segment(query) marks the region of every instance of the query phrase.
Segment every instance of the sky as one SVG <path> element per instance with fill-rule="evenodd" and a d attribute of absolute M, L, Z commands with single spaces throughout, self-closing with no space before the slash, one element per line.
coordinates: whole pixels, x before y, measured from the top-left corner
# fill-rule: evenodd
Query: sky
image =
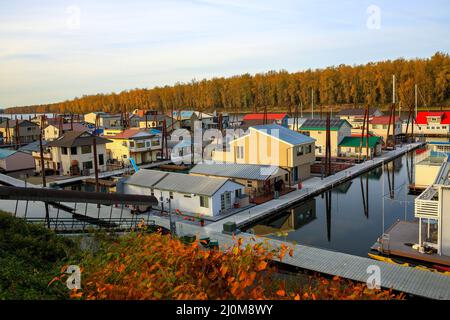
<path fill-rule="evenodd" d="M 126 0 L 71 0 L 16 0 L 0 2 L 0 108 L 58 102 L 89 94 L 117 92 L 137 88 L 149 88 L 200 79 L 285 69 L 292 72 L 343 64 L 358 64 L 401 57 L 408 58 L 429 57 L 438 51 L 450 52 L 450 0 L 411 1 L 401 0 L 340 0 Z"/>

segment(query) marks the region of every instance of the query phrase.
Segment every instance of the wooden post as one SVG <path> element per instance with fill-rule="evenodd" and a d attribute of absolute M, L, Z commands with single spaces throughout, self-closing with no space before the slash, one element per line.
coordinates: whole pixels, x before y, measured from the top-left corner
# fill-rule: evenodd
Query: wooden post
<path fill-rule="evenodd" d="M 42 130 L 41 130 L 39 138 L 40 154 L 41 171 L 42 177 L 42 184 L 43 188 L 46 188 L 46 184 L 45 165 L 44 156 L 42 140 Z M 50 228 L 49 208 L 47 203 L 48 202 L 45 202 L 45 207 L 47 226 L 49 230 Z"/>
<path fill-rule="evenodd" d="M 94 136 L 93 139 L 93 144 L 94 162 L 95 180 L 96 191 L 97 193 L 101 190 L 99 190 L 99 186 L 98 167 L 98 160 L 97 149 L 96 136 Z M 100 210 L 100 204 L 99 204 L 97 206 Z"/>

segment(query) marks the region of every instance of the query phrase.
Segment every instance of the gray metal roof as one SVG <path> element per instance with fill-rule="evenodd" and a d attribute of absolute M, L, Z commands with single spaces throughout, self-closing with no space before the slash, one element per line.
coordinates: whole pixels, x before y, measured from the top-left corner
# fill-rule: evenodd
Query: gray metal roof
<path fill-rule="evenodd" d="M 275 124 L 269 125 L 262 125 L 251 127 L 259 131 L 267 134 L 277 138 L 292 145 L 299 145 L 316 142 L 314 141 L 316 140 L 307 136 L 294 131 L 282 126 Z"/>
<path fill-rule="evenodd" d="M 152 187 L 158 182 L 166 176 L 167 176 L 168 172 L 153 170 L 140 169 L 139 171 L 124 181 L 124 184 L 126 184 L 138 186 L 151 188 Z"/>
<path fill-rule="evenodd" d="M 127 184 L 156 189 L 161 190 L 179 192 L 189 194 L 194 194 L 210 196 L 214 195 L 229 179 L 225 178 L 213 177 L 197 176 L 185 174 L 142 169 L 126 180 L 123 184 Z"/>
<path fill-rule="evenodd" d="M 186 174 L 176 173 L 170 173 L 154 186 L 155 189 L 159 189 L 169 191 L 179 192 L 191 194 L 196 194 L 210 196 L 214 195 L 225 183 L 230 180 L 224 178 L 210 177 L 200 176 L 195 176 Z"/>
<path fill-rule="evenodd" d="M 259 165 L 243 164 L 225 163 L 202 163 L 196 165 L 189 173 L 224 177 L 241 179 L 254 180 L 259 180 L 264 181 L 272 177 L 276 177 L 284 175 L 288 173 L 287 171 L 278 167 L 267 166 Z"/>

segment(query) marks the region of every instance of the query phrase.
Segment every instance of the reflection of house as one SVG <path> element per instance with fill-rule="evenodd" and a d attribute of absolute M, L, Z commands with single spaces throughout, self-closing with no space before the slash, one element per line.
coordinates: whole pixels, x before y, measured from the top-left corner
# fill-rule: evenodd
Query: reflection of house
<path fill-rule="evenodd" d="M 307 135 L 315 139 L 316 151 L 316 156 L 324 156 L 326 148 L 326 119 L 308 119 L 304 121 L 299 130 L 303 134 Z M 331 149 L 331 156 L 336 157 L 340 156 L 340 149 L 339 145 L 344 138 L 351 136 L 351 125 L 345 120 L 334 119 L 330 119 L 330 127 Z"/>
<path fill-rule="evenodd" d="M 350 180 L 349 181 L 342 183 L 333 189 L 333 191 L 334 191 L 341 194 L 347 194 L 353 182 L 354 181 Z"/>
<path fill-rule="evenodd" d="M 358 128 L 362 127 L 364 117 L 365 113 L 365 109 L 363 108 L 351 108 L 353 109 L 348 109 L 342 110 L 336 115 L 339 119 L 348 121 L 350 125 L 354 128 Z M 378 117 L 383 115 L 381 111 L 379 109 L 373 108 L 369 108 L 369 121 L 373 119 L 373 117 Z"/>
<path fill-rule="evenodd" d="M 368 142 L 366 137 L 364 137 L 361 142 L 361 137 L 345 137 L 339 144 L 341 156 L 346 157 L 357 157 L 360 155 L 364 158 L 367 154 L 367 143 L 369 147 L 369 158 L 372 158 L 381 155 L 382 151 L 382 142 L 380 137 L 369 137 Z"/>
<path fill-rule="evenodd" d="M 316 219 L 316 200 L 313 198 L 303 202 L 294 208 L 288 210 L 264 220 L 251 228 L 252 233 L 262 236 L 275 235 L 279 233 L 288 233 L 304 226 Z"/>
<path fill-rule="evenodd" d="M 129 159 L 133 158 L 137 164 L 147 163 L 156 161 L 158 152 L 161 152 L 161 134 L 158 132 L 150 132 L 149 130 L 135 128 L 131 129 L 128 129 L 118 134 L 105 136 L 103 136 L 112 142 L 106 144 L 106 148 L 110 155 L 110 159 L 117 160 L 127 165 L 129 164 Z"/>
<path fill-rule="evenodd" d="M 264 166 L 244 164 L 224 163 L 202 163 L 196 165 L 190 172 L 191 175 L 197 175 L 228 178 L 245 186 L 245 193 L 250 196 L 250 198 L 263 195 L 274 194 L 276 181 L 281 180 L 288 184 L 288 175 L 289 175 L 287 171 L 277 167 Z"/>
<path fill-rule="evenodd" d="M 382 138 L 384 142 L 387 142 L 387 130 L 389 126 L 389 121 L 390 117 L 388 116 L 382 116 L 378 117 L 373 117 L 369 122 L 369 132 L 372 132 L 373 134 Z M 395 132 L 395 136 L 399 136 L 402 132 L 402 125 L 399 117 L 395 115 L 395 127 L 394 125 Z M 390 131 L 390 135 L 392 135 L 392 129 L 393 123 L 391 123 Z"/>
<path fill-rule="evenodd" d="M 51 141 L 56 139 L 63 134 L 69 131 L 80 131 L 80 132 L 89 130 L 89 128 L 80 123 L 65 123 L 61 125 L 63 126 L 57 125 L 51 125 L 47 126 L 44 130 L 44 139 L 48 141 Z M 62 126 L 62 131 L 61 129 Z"/>
<path fill-rule="evenodd" d="M 5 171 L 8 172 L 16 171 L 34 168 L 35 166 L 34 160 L 31 154 L 19 151 L 12 150 L 6 149 L 0 149 L 0 168 Z"/>
<path fill-rule="evenodd" d="M 248 198 L 242 195 L 245 187 L 228 179 L 210 177 L 196 176 L 178 173 L 172 173 L 146 169 L 140 170 L 124 182 L 124 193 L 133 194 L 153 195 L 158 198 L 161 198 L 159 205 L 160 210 L 164 206 L 166 211 L 168 208 L 167 200 L 170 199 L 172 211 L 178 210 L 185 214 L 195 214 L 207 216 L 216 216 L 226 213 L 235 207 L 248 205 Z"/>
<path fill-rule="evenodd" d="M 0 133 L 3 137 L 6 144 L 15 143 L 19 141 L 20 144 L 26 143 L 30 143 L 39 139 L 40 131 L 40 127 L 36 124 L 30 121 L 26 120 L 11 120 L 0 123 Z M 6 128 L 9 127 L 9 130 Z"/>
<path fill-rule="evenodd" d="M 212 155 L 212 159 L 217 162 L 237 163 L 276 166 L 280 167 L 286 170 L 290 173 L 288 179 L 289 185 L 293 185 L 310 177 L 311 171 L 311 165 L 315 160 L 315 140 L 302 134 L 288 129 L 282 126 L 273 124 L 274 125 L 257 126 L 249 128 L 249 133 L 229 142 L 228 148 L 223 151 L 213 151 Z"/>
<path fill-rule="evenodd" d="M 57 139 L 48 143 L 46 147 L 47 151 L 44 156 L 44 160 L 49 164 L 48 168 L 60 172 L 61 175 L 77 175 L 81 173 L 85 174 L 89 174 L 93 172 L 94 166 L 93 143 L 95 137 L 96 140 L 98 161 L 98 167 L 99 171 L 106 171 L 106 143 L 111 141 L 100 137 L 96 137 L 87 132 L 69 131 Z M 32 153 L 36 161 L 36 171 L 40 172 L 40 157 L 39 153 Z"/>

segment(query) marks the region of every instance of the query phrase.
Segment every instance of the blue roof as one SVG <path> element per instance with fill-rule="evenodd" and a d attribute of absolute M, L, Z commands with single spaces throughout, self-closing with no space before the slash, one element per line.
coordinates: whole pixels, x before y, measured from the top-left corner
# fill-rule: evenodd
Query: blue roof
<path fill-rule="evenodd" d="M 284 127 L 276 124 L 271 124 L 269 125 L 259 125 L 250 127 L 256 130 L 261 131 L 279 139 L 289 144 L 294 145 L 298 145 L 315 142 L 315 139 Z"/>
<path fill-rule="evenodd" d="M 161 131 L 156 129 L 151 129 L 150 128 L 149 133 L 152 134 L 156 135 L 161 134 Z"/>
<path fill-rule="evenodd" d="M 450 142 L 446 142 L 432 141 L 433 142 L 428 142 L 429 144 L 436 145 L 450 145 Z"/>
<path fill-rule="evenodd" d="M 0 149 L 0 159 L 4 159 L 16 153 L 18 151 L 6 149 Z"/>
<path fill-rule="evenodd" d="M 191 111 L 187 110 L 189 111 L 182 111 L 180 112 L 181 116 L 182 119 L 191 118 L 194 112 L 195 111 Z M 174 111 L 173 114 L 174 117 L 178 117 L 178 111 Z"/>

